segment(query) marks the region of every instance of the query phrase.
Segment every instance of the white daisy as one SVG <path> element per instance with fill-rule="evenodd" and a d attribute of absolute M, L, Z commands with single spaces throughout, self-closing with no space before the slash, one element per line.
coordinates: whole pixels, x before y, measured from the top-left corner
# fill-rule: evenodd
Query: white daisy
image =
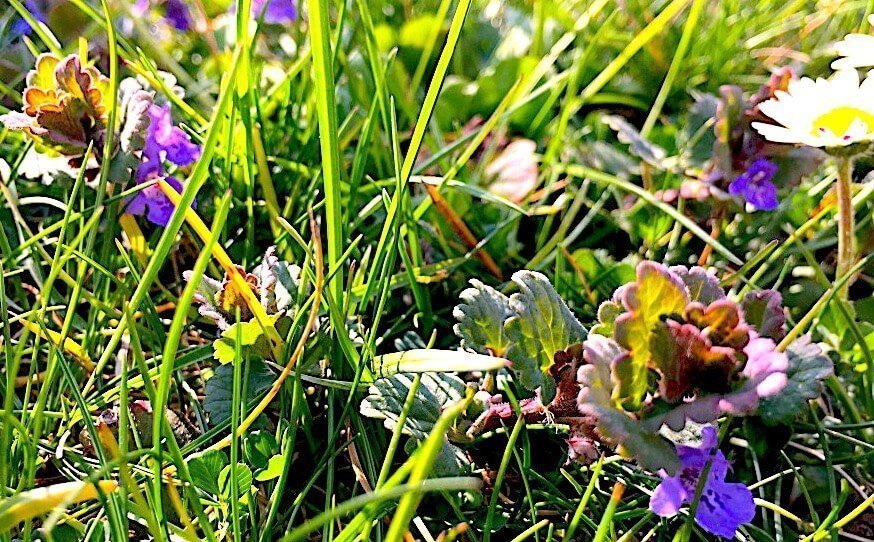
<path fill-rule="evenodd" d="M 835 49 L 838 55 L 843 57 L 832 62 L 831 67 L 836 70 L 851 69 L 874 66 L 874 36 L 865 34 L 848 34 L 843 40 L 835 44 Z M 869 16 L 869 22 L 874 25 L 874 15 Z"/>
<path fill-rule="evenodd" d="M 829 79 L 819 78 L 815 80 L 808 78 L 790 81 L 787 91 L 775 91 L 776 98 L 768 100 L 759 105 L 759 110 L 780 125 L 758 122 L 751 123 L 753 127 L 768 140 L 779 143 L 802 144 L 814 147 L 841 147 L 874 139 L 874 76 L 869 76 L 860 85 L 859 74 L 854 70 L 840 70 Z"/>

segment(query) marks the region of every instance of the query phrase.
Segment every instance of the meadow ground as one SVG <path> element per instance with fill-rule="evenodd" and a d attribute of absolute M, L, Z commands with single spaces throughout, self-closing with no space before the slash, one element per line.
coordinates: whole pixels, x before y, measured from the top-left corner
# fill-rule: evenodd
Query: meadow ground
<path fill-rule="evenodd" d="M 333 540 L 798 541 L 874 540 L 874 182 L 874 74 L 873 2 L 866 0 L 526 0 L 4 0 L 0 16 L 0 347 L 2 354 L 0 437 L 0 540 Z"/>

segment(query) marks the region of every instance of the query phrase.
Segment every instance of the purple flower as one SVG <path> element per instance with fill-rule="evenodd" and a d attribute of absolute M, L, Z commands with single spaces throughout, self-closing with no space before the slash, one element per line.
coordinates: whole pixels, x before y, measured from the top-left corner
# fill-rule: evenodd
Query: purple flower
<path fill-rule="evenodd" d="M 157 225 L 166 226 L 175 208 L 174 204 L 167 197 L 156 184 L 139 191 L 130 201 L 126 209 L 126 212 L 133 215 L 145 215 L 148 220 Z M 183 187 L 180 182 L 173 177 L 165 177 L 164 180 L 180 193 Z"/>
<path fill-rule="evenodd" d="M 252 17 L 257 19 L 261 17 L 263 12 L 263 21 L 267 24 L 282 24 L 291 22 L 297 19 L 297 12 L 295 4 L 293 0 L 252 0 L 251 9 Z"/>
<path fill-rule="evenodd" d="M 662 481 L 653 494 L 650 501 L 650 509 L 659 516 L 668 517 L 675 515 L 684 503 L 690 503 L 694 498 L 701 475 L 707 464 L 712 463 L 696 511 L 695 520 L 705 530 L 715 535 L 727 538 L 733 538 L 739 525 L 749 523 L 755 515 L 755 505 L 750 491 L 743 483 L 727 483 L 725 478 L 730 466 L 724 455 L 717 447 L 717 430 L 712 426 L 705 426 L 702 430 L 702 441 L 698 447 L 681 445 L 676 446 L 681 465 L 680 471 L 673 477 L 661 473 Z"/>
<path fill-rule="evenodd" d="M 142 153 L 142 161 L 137 171 L 137 183 L 143 183 L 152 179 L 165 176 L 164 164 L 165 160 L 178 166 L 186 166 L 195 161 L 200 155 L 200 146 L 192 142 L 187 134 L 173 123 L 169 105 L 160 106 L 152 104 L 149 108 L 148 114 L 150 123 Z M 150 186 L 137 193 L 128 204 L 127 212 L 136 215 L 146 215 L 147 219 L 160 226 L 166 226 L 175 207 L 158 186 Z M 164 179 L 179 192 L 183 189 L 181 183 L 172 176 Z"/>
<path fill-rule="evenodd" d="M 10 37 L 17 38 L 25 35 L 29 35 L 32 31 L 30 24 L 19 16 L 12 24 L 10 28 Z M 26 9 L 37 22 L 46 23 L 46 14 L 39 3 L 35 0 L 25 0 L 23 3 Z"/>
<path fill-rule="evenodd" d="M 200 146 L 192 142 L 189 136 L 180 128 L 174 125 L 170 110 L 169 104 L 162 106 L 152 105 L 149 109 L 150 124 L 142 155 L 147 161 L 160 163 L 163 158 L 178 166 L 185 166 L 194 162 L 200 155 Z"/>
<path fill-rule="evenodd" d="M 778 205 L 777 188 L 771 181 L 778 171 L 779 167 L 772 162 L 764 158 L 758 158 L 748 167 L 746 171 L 735 179 L 729 186 L 729 192 L 733 195 L 742 195 L 747 202 L 757 209 L 769 211 L 776 209 Z"/>
<path fill-rule="evenodd" d="M 133 16 L 145 14 L 153 5 L 164 4 L 164 17 L 168 24 L 178 31 L 187 31 L 191 29 L 192 23 L 191 15 L 188 7 L 183 0 L 138 0 L 134 3 Z"/>
<path fill-rule="evenodd" d="M 191 27 L 192 22 L 188 7 L 182 0 L 166 0 L 165 5 L 165 17 L 172 27 L 180 31 L 188 31 Z"/>

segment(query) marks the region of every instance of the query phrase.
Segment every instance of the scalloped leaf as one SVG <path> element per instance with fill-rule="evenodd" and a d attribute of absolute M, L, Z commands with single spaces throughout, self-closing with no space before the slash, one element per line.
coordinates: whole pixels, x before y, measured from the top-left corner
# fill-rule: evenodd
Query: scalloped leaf
<path fill-rule="evenodd" d="M 416 398 L 402 428 L 402 432 L 415 438 L 421 440 L 427 437 L 444 409 L 464 397 L 466 386 L 461 379 L 451 373 L 422 373 L 420 385 L 416 393 Z M 371 418 L 384 420 L 383 425 L 392 432 L 397 424 L 415 375 L 411 373 L 399 373 L 389 377 L 376 380 L 369 388 L 369 394 L 360 405 L 361 414 Z"/>
<path fill-rule="evenodd" d="M 689 268 L 682 266 L 673 266 L 668 269 L 681 278 L 689 293 L 690 300 L 699 302 L 706 305 L 725 298 L 725 293 L 716 276 L 700 266 L 696 266 Z"/>
<path fill-rule="evenodd" d="M 218 476 L 229 463 L 227 456 L 222 450 L 210 450 L 199 456 L 192 458 L 188 463 L 188 467 L 192 482 L 195 486 L 214 495 L 220 494 L 220 490 L 218 482 Z"/>
<path fill-rule="evenodd" d="M 765 290 L 757 292 L 750 292 L 744 297 L 742 304 L 745 320 L 757 330 L 760 336 L 769 337 L 779 342 L 786 334 L 786 328 L 785 323 L 786 319 L 784 310 L 782 306 L 782 297 L 780 293 L 774 290 Z"/>
<path fill-rule="evenodd" d="M 627 311 L 616 319 L 614 335 L 617 343 L 629 351 L 629 355 L 616 363 L 614 369 L 617 385 L 613 391 L 613 398 L 619 401 L 629 410 L 636 410 L 647 391 L 647 370 L 651 363 L 652 355 L 650 343 L 655 329 L 664 316 L 679 314 L 683 315 L 689 300 L 689 294 L 680 278 L 663 265 L 645 260 L 637 266 L 637 281 L 624 287 L 622 297 L 623 305 Z"/>
<path fill-rule="evenodd" d="M 476 279 L 471 279 L 470 283 L 472 287 L 464 290 L 460 295 L 461 303 L 454 308 L 453 315 L 458 321 L 453 328 L 455 334 L 461 338 L 462 347 L 470 349 L 482 354 L 491 354 L 502 357 L 511 343 L 505 333 L 504 323 L 513 313 L 510 307 L 510 299 L 500 292 Z"/>
<path fill-rule="evenodd" d="M 821 392 L 821 381 L 834 373 L 833 363 L 830 358 L 824 354 L 819 346 L 811 341 L 809 336 L 802 336 L 787 347 L 786 352 L 789 362 L 789 366 L 787 372 L 788 382 L 781 392 L 770 397 L 763 398 L 759 405 L 759 413 L 765 423 L 770 424 L 790 424 L 797 414 L 804 411 L 807 402 L 818 397 Z"/>
<path fill-rule="evenodd" d="M 514 364 L 514 368 L 522 385 L 531 391 L 541 387 L 544 400 L 551 400 L 554 393 L 554 381 L 544 376 L 553 363 L 555 354 L 564 350 L 572 344 L 582 342 L 587 336 L 586 330 L 573 314 L 546 277 L 540 273 L 529 271 L 519 271 L 513 275 L 512 280 L 518 284 L 521 291 L 512 295 L 509 301 L 510 307 L 515 314 L 505 322 L 505 333 L 512 343 L 506 355 Z"/>
<path fill-rule="evenodd" d="M 612 339 L 597 335 L 591 335 L 584 344 L 584 357 L 588 363 L 579 370 L 579 382 L 581 389 L 579 400 L 579 408 L 582 413 L 596 418 L 598 430 L 602 436 L 611 440 L 625 453 L 634 457 L 643 468 L 655 472 L 663 468 L 669 473 L 675 473 L 680 466 L 674 447 L 657 432 L 618 408 L 612 398 L 613 380 L 610 367 L 627 355 Z"/>

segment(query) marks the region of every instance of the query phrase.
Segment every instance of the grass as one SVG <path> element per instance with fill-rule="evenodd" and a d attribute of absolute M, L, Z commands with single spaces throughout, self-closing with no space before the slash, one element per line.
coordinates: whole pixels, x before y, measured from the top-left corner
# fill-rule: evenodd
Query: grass
<path fill-rule="evenodd" d="M 471 392 L 436 414 L 419 445 L 399 428 L 417 415 L 427 393 L 423 367 L 456 370 L 470 382 L 498 385 L 514 406 L 530 394 L 490 357 L 457 353 L 453 309 L 471 277 L 511 294 L 515 286 L 503 278 L 522 268 L 543 271 L 587 328 L 618 285 L 626 263 L 649 258 L 669 264 L 707 263 L 734 295 L 771 287 L 783 293 L 791 338 L 810 332 L 835 362 L 835 376 L 790 426 L 767 427 L 756 417 L 723 420 L 722 448 L 734 463 L 733 478 L 752 486 L 759 504 L 756 519 L 738 530 L 740 540 L 857 540 L 870 524 L 874 443 L 874 309 L 871 284 L 872 183 L 860 183 L 872 167 L 864 156 L 855 162 L 855 236 L 860 256 L 852 272 L 835 281 L 837 237 L 832 165 L 822 165 L 796 185 L 781 187 L 781 207 L 773 213 L 747 213 L 742 207 L 661 197 L 706 166 L 676 166 L 699 149 L 714 125 L 692 125 L 697 98 L 732 83 L 753 94 L 776 66 L 791 65 L 812 76 L 827 74 L 832 43 L 864 24 L 870 1 L 830 3 L 722 0 L 524 2 L 309 0 L 298 5 L 298 20 L 281 26 L 248 19 L 252 2 L 238 1 L 233 16 L 220 1 L 190 2 L 198 31 L 172 32 L 156 7 L 138 19 L 123 2 L 70 0 L 42 26 L 19 0 L 10 0 L 0 24 L 20 17 L 36 30 L 22 37 L 0 36 L 10 59 L 1 64 L 0 113 L 21 109 L 24 76 L 37 52 L 75 53 L 84 47 L 110 81 L 111 103 L 124 76 L 141 75 L 172 108 L 174 118 L 203 149 L 195 164 L 173 172 L 184 183 L 166 227 L 124 214 L 124 202 L 140 190 L 173 190 L 165 183 L 142 185 L 112 169 L 120 142 L 113 134 L 86 154 L 99 156 L 100 168 L 57 173 L 47 185 L 24 174 L 33 144 L 8 128 L 0 132 L 0 197 L 0 320 L 3 367 L 0 433 L 0 540 L 246 540 L 667 540 L 710 540 L 690 516 L 660 519 L 647 506 L 659 479 L 606 447 L 593 464 L 565 463 L 565 423 L 529 423 L 521 416 L 464 444 L 473 470 L 437 477 L 446 439 L 460 439 L 475 401 Z M 226 273 L 242 293 L 237 318 L 250 308 L 269 355 L 255 356 L 242 327 L 232 327 L 230 372 L 212 357 L 220 331 L 196 310 L 198 276 L 221 278 Z M 280 258 L 301 267 L 297 291 L 287 292 L 292 310 L 282 323 L 263 311 L 236 265 L 251 273 L 272 245 Z M 524 199 L 490 191 L 487 167 L 511 139 L 533 139 L 538 155 L 536 182 Z M 361 413 L 361 402 L 373 382 L 404 370 L 416 374 L 399 397 L 400 422 L 389 427 Z M 601 121 L 604 114 L 620 115 L 639 128 L 645 142 L 626 140 Z M 144 399 L 159 413 L 144 430 L 131 408 Z M 657 145 L 668 153 L 661 165 L 647 159 L 635 144 Z M 172 73 L 188 93 L 179 96 L 160 70 Z M 102 414 L 114 410 L 119 420 L 109 425 Z M 214 410 L 220 381 L 223 413 Z M 110 103 L 110 125 L 120 112 Z M 850 299 L 834 294 L 847 285 Z"/>

